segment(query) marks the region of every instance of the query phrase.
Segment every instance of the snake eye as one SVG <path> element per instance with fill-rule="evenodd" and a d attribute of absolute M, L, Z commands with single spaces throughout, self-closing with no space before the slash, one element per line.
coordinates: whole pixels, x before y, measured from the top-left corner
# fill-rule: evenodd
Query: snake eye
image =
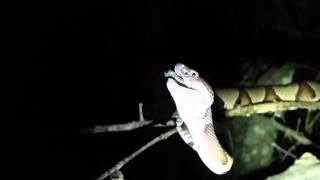
<path fill-rule="evenodd" d="M 197 72 L 193 70 L 189 73 L 190 75 L 191 76 L 195 78 L 197 78 L 199 76 L 198 72 Z"/>
<path fill-rule="evenodd" d="M 182 71 L 183 75 L 188 76 L 189 76 L 189 74 L 188 70 L 184 69 Z"/>
<path fill-rule="evenodd" d="M 187 67 L 185 67 L 180 70 L 180 71 L 183 76 L 187 77 L 198 78 L 199 76 L 198 72 L 196 72 L 196 71 L 191 69 Z"/>

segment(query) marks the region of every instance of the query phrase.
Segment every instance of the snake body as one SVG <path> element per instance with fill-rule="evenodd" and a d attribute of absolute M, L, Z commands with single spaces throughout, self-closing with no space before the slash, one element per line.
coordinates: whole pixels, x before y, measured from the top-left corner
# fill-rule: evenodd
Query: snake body
<path fill-rule="evenodd" d="M 233 160 L 227 152 L 221 146 L 214 130 L 211 107 L 215 98 L 218 104 L 223 108 L 227 110 L 257 104 L 282 101 L 290 102 L 315 102 L 320 100 L 320 83 L 313 81 L 304 81 L 283 85 L 240 88 L 217 89 L 213 92 L 212 88 L 205 80 L 200 77 L 198 72 L 181 63 L 175 65 L 174 71 L 169 71 L 165 74 L 168 78 L 167 83 L 167 87 L 175 103 L 179 116 L 177 116 L 177 128 L 184 141 L 192 147 L 196 151 L 203 162 L 211 171 L 217 174 L 223 174 L 229 171 L 233 164 Z"/>
<path fill-rule="evenodd" d="M 295 82 L 288 84 L 282 85 L 262 86 L 252 87 L 236 88 L 216 89 L 215 91 L 217 103 L 223 108 L 227 110 L 236 108 L 238 106 L 242 107 L 245 106 L 262 103 L 273 102 L 287 101 L 288 102 L 315 102 L 320 100 L 320 86 L 319 82 L 313 81 L 308 80 L 308 81 Z"/>
<path fill-rule="evenodd" d="M 196 71 L 178 62 L 175 67 L 175 74 L 168 75 L 174 78 L 169 78 L 167 82 L 167 87 L 176 104 L 177 110 L 182 120 L 185 124 L 192 138 L 193 146 L 203 163 L 213 172 L 217 174 L 223 174 L 230 170 L 233 163 L 233 160 L 227 152 L 223 149 L 218 140 L 213 127 L 211 107 L 214 99 L 214 94 L 211 87 L 206 81 L 202 79 Z"/>

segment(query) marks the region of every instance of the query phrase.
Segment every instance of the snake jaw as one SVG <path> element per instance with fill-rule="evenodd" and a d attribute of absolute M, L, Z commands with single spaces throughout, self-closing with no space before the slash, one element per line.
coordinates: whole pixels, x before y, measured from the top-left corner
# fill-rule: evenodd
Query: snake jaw
<path fill-rule="evenodd" d="M 179 83 L 183 85 L 183 86 L 193 90 L 197 91 L 203 96 L 204 100 L 207 100 L 208 102 L 208 106 L 211 106 L 214 100 L 214 94 L 212 89 L 209 84 L 200 77 L 198 72 L 181 63 L 177 63 L 179 64 L 176 64 L 174 70 L 176 74 L 177 77 L 174 79 Z"/>

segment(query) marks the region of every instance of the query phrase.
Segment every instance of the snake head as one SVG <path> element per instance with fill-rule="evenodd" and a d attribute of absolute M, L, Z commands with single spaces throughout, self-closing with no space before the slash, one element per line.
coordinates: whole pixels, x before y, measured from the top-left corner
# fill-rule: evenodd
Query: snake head
<path fill-rule="evenodd" d="M 181 63 L 177 63 L 174 68 L 174 72 L 169 72 L 165 75 L 170 77 L 167 82 L 167 86 L 171 94 L 174 98 L 184 97 L 188 97 L 191 103 L 195 103 L 200 100 L 202 105 L 207 105 L 208 107 L 212 105 L 214 97 L 214 94 L 212 89 L 208 83 L 200 77 L 198 72 Z M 184 101 L 186 101 L 186 98 L 184 98 Z M 190 97 L 194 97 L 195 98 L 190 98 Z"/>
<path fill-rule="evenodd" d="M 169 77 L 167 83 L 167 87 L 176 105 L 178 113 L 181 117 L 188 124 L 186 125 L 195 129 L 204 129 L 205 124 L 195 120 L 186 121 L 186 119 L 203 119 L 213 102 L 213 93 L 211 87 L 200 77 L 198 72 L 181 63 L 175 65 L 174 71 L 170 71 L 165 74 L 165 76 Z"/>

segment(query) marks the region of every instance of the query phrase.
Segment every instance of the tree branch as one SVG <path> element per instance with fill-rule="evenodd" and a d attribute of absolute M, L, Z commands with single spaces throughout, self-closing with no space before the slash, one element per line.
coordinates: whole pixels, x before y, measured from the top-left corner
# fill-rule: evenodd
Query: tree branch
<path fill-rule="evenodd" d="M 153 123 L 153 121 L 151 120 L 146 120 L 144 119 L 143 110 L 143 103 L 140 102 L 139 105 L 139 120 L 137 121 L 132 121 L 127 123 L 121 124 L 101 125 L 99 125 L 89 128 L 82 130 L 85 132 L 96 134 L 100 133 L 113 132 L 130 131 Z M 174 120 L 171 119 L 167 121 L 165 125 L 161 124 L 162 123 L 154 124 L 153 127 L 168 127 L 175 126 Z"/>
<path fill-rule="evenodd" d="M 311 145 L 312 143 L 312 141 L 306 137 L 301 133 L 295 131 L 279 123 L 274 119 L 272 119 L 272 122 L 275 127 L 279 130 L 283 132 L 287 135 L 293 138 L 299 143 L 305 145 Z"/>
<path fill-rule="evenodd" d="M 249 116 L 253 114 L 260 114 L 270 112 L 289 111 L 299 109 L 319 110 L 320 108 L 320 102 L 272 102 L 268 103 L 265 103 L 252 105 L 241 107 L 240 106 L 230 110 L 225 111 L 225 117 L 242 116 Z"/>
<path fill-rule="evenodd" d="M 159 142 L 168 138 L 177 132 L 176 128 L 174 128 L 160 135 L 152 140 L 127 157 L 120 161 L 113 167 L 98 177 L 97 180 L 102 180 L 107 177 L 111 175 L 117 171 L 119 171 L 124 165 L 150 147 Z"/>

